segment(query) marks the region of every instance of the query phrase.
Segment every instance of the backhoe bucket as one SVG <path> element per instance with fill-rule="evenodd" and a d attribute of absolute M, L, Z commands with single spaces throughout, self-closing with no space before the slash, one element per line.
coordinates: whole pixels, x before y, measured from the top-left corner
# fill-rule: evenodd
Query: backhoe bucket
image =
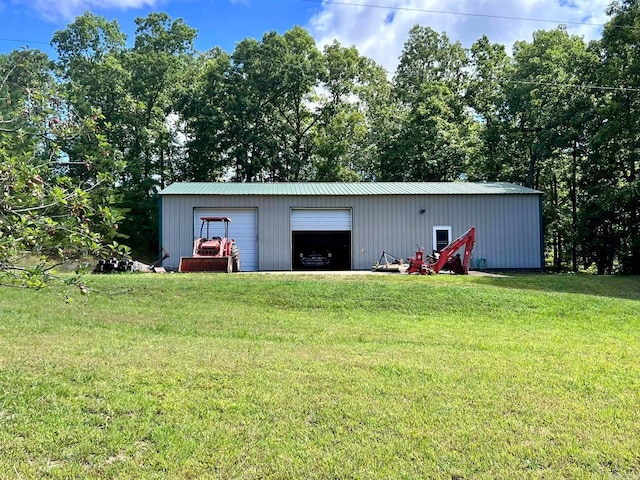
<path fill-rule="evenodd" d="M 228 256 L 219 257 L 201 256 L 195 257 L 181 257 L 179 268 L 179 272 L 216 272 L 231 273 L 233 268 L 232 257 Z"/>

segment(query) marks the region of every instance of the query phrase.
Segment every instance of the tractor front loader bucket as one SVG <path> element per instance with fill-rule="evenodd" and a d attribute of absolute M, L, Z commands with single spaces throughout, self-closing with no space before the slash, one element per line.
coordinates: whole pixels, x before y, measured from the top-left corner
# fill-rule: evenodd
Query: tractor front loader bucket
<path fill-rule="evenodd" d="M 216 272 L 231 273 L 233 269 L 232 257 L 228 256 L 219 257 L 203 256 L 197 256 L 195 257 L 181 257 L 179 267 L 179 272 Z"/>

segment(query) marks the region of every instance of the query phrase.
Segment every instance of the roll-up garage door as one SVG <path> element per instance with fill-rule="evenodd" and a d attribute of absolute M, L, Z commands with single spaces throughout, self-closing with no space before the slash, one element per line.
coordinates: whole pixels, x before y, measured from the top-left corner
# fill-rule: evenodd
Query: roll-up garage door
<path fill-rule="evenodd" d="M 291 231 L 351 231 L 351 209 L 291 209 Z"/>
<path fill-rule="evenodd" d="M 297 270 L 351 270 L 351 236 L 352 220 L 351 209 L 291 209 L 292 248 L 292 269 Z"/>
<path fill-rule="evenodd" d="M 200 230 L 202 222 L 200 217 L 207 216 L 228 216 L 231 220 L 229 227 L 229 237 L 234 239 L 239 249 L 240 253 L 241 267 L 242 271 L 258 271 L 258 246 L 257 223 L 257 209 L 209 208 L 196 208 L 194 211 L 194 239 L 200 236 Z M 224 235 L 224 223 L 210 225 L 210 233 L 214 233 L 211 229 L 217 229 L 216 235 Z"/>

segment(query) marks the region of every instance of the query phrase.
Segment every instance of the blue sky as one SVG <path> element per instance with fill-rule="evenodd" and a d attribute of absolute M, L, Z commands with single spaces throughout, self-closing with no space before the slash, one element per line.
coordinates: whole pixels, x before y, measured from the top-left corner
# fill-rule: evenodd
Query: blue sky
<path fill-rule="evenodd" d="M 260 0 L 249 2 L 222 0 L 213 1 L 187 0 L 148 2 L 147 5 L 123 7 L 122 5 L 140 3 L 144 2 L 109 2 L 113 5 L 107 8 L 94 6 L 89 2 L 74 2 L 81 4 L 76 7 L 58 8 L 43 7 L 36 2 L 0 0 L 0 52 L 6 52 L 26 44 L 33 48 L 43 49 L 53 53 L 48 44 L 56 30 L 63 29 L 76 15 L 88 10 L 109 20 L 117 20 L 122 30 L 133 40 L 135 29 L 134 18 L 143 17 L 154 11 L 166 12 L 173 18 L 182 18 L 190 26 L 198 30 L 197 49 L 205 51 L 214 46 L 220 46 L 228 51 L 232 51 L 236 43 L 247 37 L 261 38 L 264 33 L 273 30 L 283 33 L 295 25 L 306 25 L 320 5 L 316 3 L 287 0 L 272 2 Z M 51 0 L 51 3 L 60 2 L 65 4 L 65 0 Z M 8 40 L 21 40 L 16 42 Z"/>
<path fill-rule="evenodd" d="M 0 0 L 0 54 L 26 46 L 43 50 L 53 56 L 54 52 L 48 44 L 56 30 L 63 29 L 75 16 L 88 11 L 118 22 L 122 30 L 133 40 L 136 17 L 143 17 L 154 11 L 167 12 L 173 19 L 182 18 L 190 26 L 198 30 L 197 49 L 203 51 L 218 46 L 231 53 L 236 43 L 247 37 L 260 39 L 265 32 L 274 31 L 283 33 L 297 24 L 308 29 L 320 47 L 335 40 L 345 45 L 355 45 L 363 55 L 371 57 L 390 71 L 394 69 L 410 28 L 416 24 L 428 26 L 439 32 L 446 32 L 452 41 L 461 41 L 466 47 L 485 33 L 493 41 L 511 47 L 516 40 L 530 40 L 534 30 L 555 28 L 559 23 L 580 22 L 584 24 L 568 23 L 569 31 L 588 39 L 597 38 L 602 30 L 598 25 L 606 22 L 605 9 L 611 0 L 343 0 L 337 1 L 293 0 Z"/>

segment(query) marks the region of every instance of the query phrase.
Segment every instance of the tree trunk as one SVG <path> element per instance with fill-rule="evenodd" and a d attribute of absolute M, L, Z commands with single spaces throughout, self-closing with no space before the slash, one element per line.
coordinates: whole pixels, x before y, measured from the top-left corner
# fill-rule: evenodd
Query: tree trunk
<path fill-rule="evenodd" d="M 527 180 L 527 188 L 533 188 L 534 176 L 535 172 L 536 160 L 533 146 L 529 144 L 529 164 Z"/>
<path fill-rule="evenodd" d="M 577 158 L 578 154 L 577 141 L 574 140 L 573 145 L 571 171 L 570 195 L 572 212 L 572 268 L 573 272 L 578 272 L 577 239 L 578 231 L 577 208 Z"/>
<path fill-rule="evenodd" d="M 552 179 L 552 195 L 556 218 L 555 217 L 554 240 L 554 267 L 557 273 L 562 270 L 562 235 L 558 224 L 559 210 L 559 202 L 558 183 L 556 174 L 553 174 Z"/>
<path fill-rule="evenodd" d="M 597 272 L 599 275 L 603 275 L 606 273 L 607 259 L 607 249 L 608 229 L 606 223 L 602 225 L 602 237 L 600 242 L 600 246 L 597 261 Z"/>

